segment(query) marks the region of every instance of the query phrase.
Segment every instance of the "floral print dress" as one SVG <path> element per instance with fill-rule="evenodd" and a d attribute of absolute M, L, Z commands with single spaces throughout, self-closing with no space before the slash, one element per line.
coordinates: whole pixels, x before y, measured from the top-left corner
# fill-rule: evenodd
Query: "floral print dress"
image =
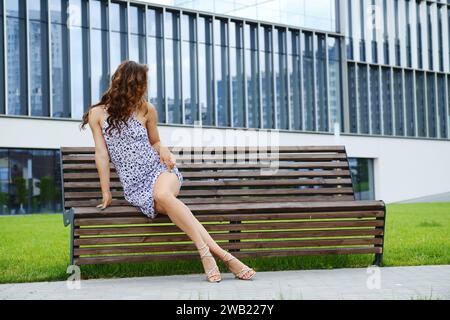
<path fill-rule="evenodd" d="M 102 131 L 107 147 L 110 158 L 115 167 L 124 191 L 124 197 L 128 202 L 134 206 L 139 207 L 143 214 L 152 219 L 157 216 L 154 206 L 154 196 L 153 192 L 155 181 L 162 172 L 169 170 L 166 164 L 161 164 L 159 154 L 151 145 L 149 141 L 147 128 L 143 126 L 136 116 L 136 111 L 131 115 L 127 121 L 127 126 L 121 123 L 121 133 L 113 129 L 108 135 L 106 131 L 108 126 L 107 119 L 108 115 L 105 107 L 103 107 L 104 113 Z M 183 182 L 183 176 L 175 165 L 173 171 L 177 176 L 181 186 Z"/>

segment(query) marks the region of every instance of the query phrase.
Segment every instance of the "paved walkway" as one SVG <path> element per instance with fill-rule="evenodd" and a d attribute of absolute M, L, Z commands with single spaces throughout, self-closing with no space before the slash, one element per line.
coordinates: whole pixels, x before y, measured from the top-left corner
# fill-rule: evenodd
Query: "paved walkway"
<path fill-rule="evenodd" d="M 252 281 L 235 280 L 230 273 L 222 273 L 222 281 L 218 283 L 207 283 L 203 275 L 182 275 L 155 277 L 113 279 L 81 280 L 79 289 L 68 289 L 66 281 L 0 285 L 0 299 L 194 299 L 339 299 L 450 299 L 450 265 L 436 266 L 363 268 L 293 271 L 258 272 Z"/>

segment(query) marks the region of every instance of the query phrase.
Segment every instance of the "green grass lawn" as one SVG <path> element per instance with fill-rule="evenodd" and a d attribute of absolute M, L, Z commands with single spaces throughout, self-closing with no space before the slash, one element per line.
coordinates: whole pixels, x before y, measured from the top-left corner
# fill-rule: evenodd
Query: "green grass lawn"
<path fill-rule="evenodd" d="M 69 229 L 63 226 L 61 215 L 49 214 L 47 215 L 12 216 L 0 216 L 0 283 L 65 280 L 68 276 L 66 269 L 69 263 Z M 450 264 L 450 203 L 403 204 L 387 205 L 387 212 L 384 261 L 384 266 L 393 266 Z M 341 255 L 337 256 L 308 256 L 294 257 L 248 258 L 242 260 L 259 271 L 354 267 L 364 267 L 372 263 L 374 255 Z M 139 264 L 125 264 L 86 266 L 81 266 L 82 278 L 104 278 L 194 273 L 202 273 L 203 269 L 200 260 L 193 261 L 165 262 L 151 262 Z M 223 264 L 219 262 L 220 270 L 227 271 Z"/>

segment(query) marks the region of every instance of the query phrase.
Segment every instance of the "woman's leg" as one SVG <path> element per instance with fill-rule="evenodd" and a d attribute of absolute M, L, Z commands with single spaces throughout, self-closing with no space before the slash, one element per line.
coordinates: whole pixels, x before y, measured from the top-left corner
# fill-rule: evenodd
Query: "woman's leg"
<path fill-rule="evenodd" d="M 172 222 L 178 226 L 181 230 L 185 232 L 194 243 L 198 249 L 206 242 L 212 252 L 213 251 L 209 243 L 204 240 L 196 222 L 199 223 L 187 206 L 175 197 L 178 195 L 180 186 L 178 179 L 175 173 L 162 172 L 155 183 L 154 192 L 155 210 L 159 213 L 168 215 Z M 205 259 L 201 261 L 206 269 L 209 270 L 215 266 L 214 259 Z M 216 280 L 220 276 L 215 276 L 211 279 Z M 216 246 L 217 248 L 219 246 L 213 241 Z"/>
<path fill-rule="evenodd" d="M 158 178 L 155 184 L 154 190 L 155 208 L 158 213 L 167 214 L 172 221 L 191 238 L 197 247 L 198 249 L 205 241 L 209 247 L 211 252 L 215 253 L 218 257 L 223 257 L 226 251 L 219 246 L 204 227 L 192 213 L 188 207 L 183 202 L 176 198 L 180 188 L 178 179 L 175 173 L 163 172 Z M 230 261 L 229 265 L 233 272 L 239 272 L 245 265 L 237 259 Z M 215 265 L 211 264 L 204 266 L 208 269 Z M 244 277 L 251 276 L 250 271 Z M 209 262 L 212 259 L 205 259 Z"/>

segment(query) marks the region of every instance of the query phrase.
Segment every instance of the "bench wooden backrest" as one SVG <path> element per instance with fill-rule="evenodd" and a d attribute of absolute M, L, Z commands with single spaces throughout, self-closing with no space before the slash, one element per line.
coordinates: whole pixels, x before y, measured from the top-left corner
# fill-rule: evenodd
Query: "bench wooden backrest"
<path fill-rule="evenodd" d="M 179 196 L 186 204 L 219 203 L 241 202 L 243 198 L 249 202 L 266 202 L 268 196 L 277 201 L 326 201 L 355 200 L 345 146 L 315 146 L 313 147 L 281 147 L 274 149 L 262 149 L 251 147 L 201 147 L 197 148 L 175 147 L 170 148 L 177 158 L 177 165 L 185 179 Z M 99 178 L 95 163 L 93 147 L 62 147 L 61 152 L 65 209 L 90 206 L 98 204 L 101 198 Z M 128 204 L 123 198 L 122 186 L 111 162 L 111 189 L 114 199 L 120 200 L 114 204 Z"/>

